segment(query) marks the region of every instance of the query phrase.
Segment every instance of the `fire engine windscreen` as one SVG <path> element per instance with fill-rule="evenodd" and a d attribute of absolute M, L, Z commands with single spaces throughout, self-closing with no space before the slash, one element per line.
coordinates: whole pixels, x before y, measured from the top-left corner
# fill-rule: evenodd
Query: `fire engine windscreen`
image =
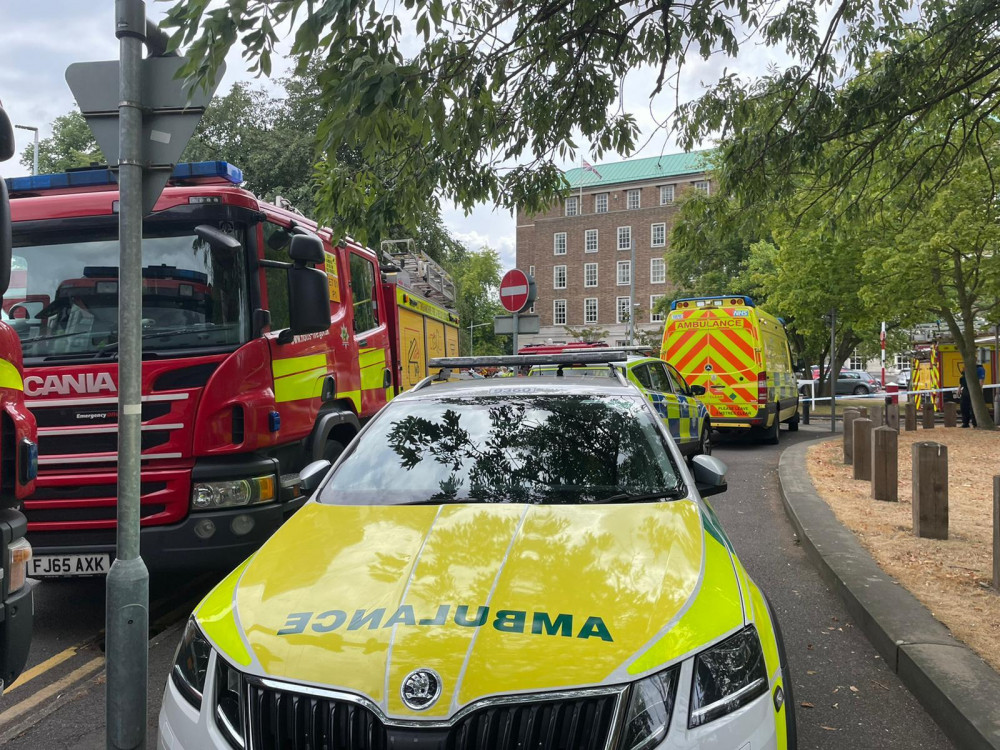
<path fill-rule="evenodd" d="M 109 231 L 73 232 L 15 236 L 11 286 L 3 300 L 3 318 L 19 333 L 26 361 L 35 358 L 55 359 L 90 355 L 95 358 L 116 356 L 118 340 L 118 270 L 119 248 L 116 232 Z M 223 228 L 241 241 L 241 250 L 215 249 L 187 228 L 160 227 L 143 238 L 143 291 L 142 329 L 144 351 L 231 348 L 247 341 L 250 333 L 248 279 L 243 228 L 229 223 Z"/>

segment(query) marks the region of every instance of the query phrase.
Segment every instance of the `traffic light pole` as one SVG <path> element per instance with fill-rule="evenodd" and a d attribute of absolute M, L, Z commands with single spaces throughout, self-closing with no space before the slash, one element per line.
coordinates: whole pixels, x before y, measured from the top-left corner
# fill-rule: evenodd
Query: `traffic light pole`
<path fill-rule="evenodd" d="M 148 656 L 148 624 L 149 574 L 140 554 L 141 360 L 143 179 L 141 62 L 145 37 L 145 8 L 142 0 L 115 0 L 116 35 L 120 42 L 119 107 L 119 229 L 120 251 L 119 274 L 119 345 L 117 553 L 107 578 L 106 619 L 106 709 L 107 747 L 116 750 L 145 748 Z"/>

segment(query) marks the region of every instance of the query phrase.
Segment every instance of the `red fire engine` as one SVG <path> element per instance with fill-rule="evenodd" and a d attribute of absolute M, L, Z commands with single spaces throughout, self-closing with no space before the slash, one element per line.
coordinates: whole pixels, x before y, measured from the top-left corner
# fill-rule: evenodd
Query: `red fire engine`
<path fill-rule="evenodd" d="M 37 469 L 37 450 L 35 442 L 35 420 L 24 404 L 21 349 L 16 333 L 4 322 L 0 322 L 0 693 L 18 677 L 26 662 L 32 634 L 33 610 L 32 590 L 26 579 L 32 548 L 25 538 L 26 518 L 16 508 L 33 489 Z M 7 291 L 11 273 L 11 243 L 10 216 L 6 186 L 0 178 L 0 297 Z M 14 150 L 14 140 L 10 120 L 0 104 L 0 162 L 10 158 Z"/>
<path fill-rule="evenodd" d="M 298 472 L 313 460 L 335 458 L 365 422 L 399 391 L 426 374 L 429 357 L 457 353 L 457 318 L 434 301 L 400 284 L 408 274 L 381 264 L 378 255 L 349 238 L 341 238 L 290 209 L 268 204 L 241 188 L 242 172 L 223 161 L 179 165 L 143 227 L 142 555 L 151 568 L 228 566 L 246 557 L 304 502 Z M 113 557 L 116 525 L 118 261 L 117 182 L 107 168 L 10 179 L 15 264 L 23 286 L 8 296 L 7 313 L 24 349 L 25 393 L 39 424 L 39 474 L 36 492 L 23 504 L 34 554 L 33 576 L 92 575 L 107 572 Z M 291 285 L 291 264 L 322 270 L 321 300 L 309 298 L 314 286 Z"/>

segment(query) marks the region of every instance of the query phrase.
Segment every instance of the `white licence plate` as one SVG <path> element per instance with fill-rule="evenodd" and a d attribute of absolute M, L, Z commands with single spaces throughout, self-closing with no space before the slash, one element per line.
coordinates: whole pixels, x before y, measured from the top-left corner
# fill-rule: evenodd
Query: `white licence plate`
<path fill-rule="evenodd" d="M 30 560 L 28 576 L 38 578 L 42 577 L 107 575 L 110 569 L 111 561 L 109 554 L 72 554 L 70 555 L 45 555 L 35 556 Z"/>

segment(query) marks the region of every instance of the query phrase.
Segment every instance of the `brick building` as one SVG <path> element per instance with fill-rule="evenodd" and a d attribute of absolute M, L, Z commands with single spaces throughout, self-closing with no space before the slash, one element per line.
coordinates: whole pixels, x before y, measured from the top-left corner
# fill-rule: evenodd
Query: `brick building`
<path fill-rule="evenodd" d="M 599 327 L 608 331 L 608 344 L 625 344 L 628 333 L 630 274 L 635 273 L 636 332 L 662 330 L 663 318 L 651 312 L 652 304 L 669 290 L 665 257 L 677 202 L 684 191 L 694 189 L 710 192 L 711 186 L 706 170 L 707 151 L 631 160 L 595 166 L 596 172 L 579 168 L 564 173 L 571 190 L 567 197 L 543 213 L 531 216 L 518 209 L 516 235 L 516 266 L 534 276 L 538 295 L 532 311 L 540 316 L 540 334 L 519 336 L 519 345 L 548 342 L 563 343 L 573 339 L 565 328 Z M 631 245 L 635 242 L 635 268 L 631 268 Z"/>

